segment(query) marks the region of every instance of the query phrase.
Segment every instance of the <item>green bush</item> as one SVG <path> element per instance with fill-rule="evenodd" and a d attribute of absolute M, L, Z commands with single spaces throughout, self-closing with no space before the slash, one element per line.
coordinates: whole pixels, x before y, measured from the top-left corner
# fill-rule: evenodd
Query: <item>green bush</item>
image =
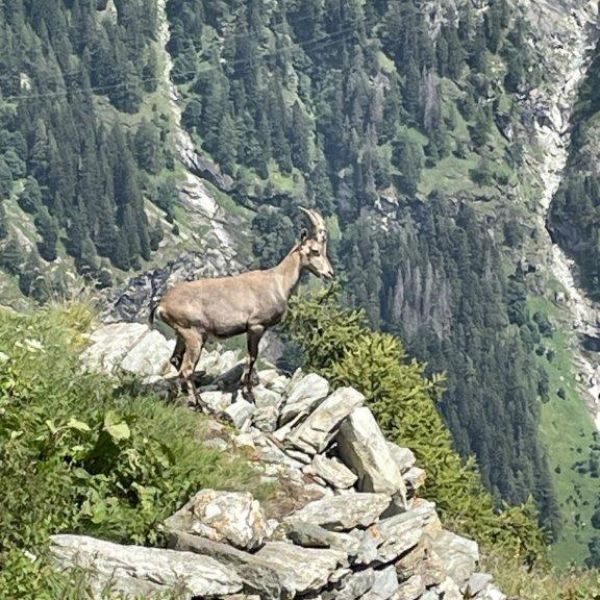
<path fill-rule="evenodd" d="M 355 387 L 363 393 L 388 439 L 412 449 L 428 475 L 425 492 L 427 498 L 435 501 L 446 525 L 481 542 L 484 546 L 531 563 L 545 560 L 547 540 L 537 524 L 537 513 L 532 500 L 523 506 L 503 506 L 499 511 L 491 496 L 483 487 L 474 460 L 464 463 L 453 447 L 452 439 L 435 406 L 442 392 L 443 378 L 438 376 L 430 380 L 424 377 L 424 365 L 408 358 L 400 340 L 389 334 L 369 330 L 364 312 L 345 310 L 337 304 L 335 287 L 307 298 L 293 300 L 285 322 L 288 332 L 304 351 L 306 367 L 322 374 L 338 386 L 347 385 Z"/>
<path fill-rule="evenodd" d="M 64 581 L 50 572 L 43 555 L 49 535 L 60 532 L 86 533 L 120 542 L 160 544 L 156 526 L 198 490 L 204 487 L 240 489 L 251 489 L 260 494 L 257 476 L 248 463 L 234 456 L 227 457 L 200 444 L 202 417 L 186 409 L 167 406 L 145 391 L 134 381 L 82 373 L 78 356 L 85 343 L 84 333 L 91 323 L 92 313 L 84 306 L 48 308 L 27 316 L 0 311 L 0 451 L 0 590 L 11 590 L 11 598 L 53 598 L 72 597 L 57 593 Z M 26 556 L 26 551 L 42 557 L 33 563 Z"/>

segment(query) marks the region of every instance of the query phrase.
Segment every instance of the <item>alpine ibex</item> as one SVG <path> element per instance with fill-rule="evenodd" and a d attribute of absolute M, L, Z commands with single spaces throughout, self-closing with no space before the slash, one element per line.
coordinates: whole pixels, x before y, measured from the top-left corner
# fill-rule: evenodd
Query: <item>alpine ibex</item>
<path fill-rule="evenodd" d="M 289 298 L 297 286 L 303 272 L 307 270 L 319 277 L 333 278 L 333 269 L 327 257 L 327 230 L 324 220 L 315 210 L 302 208 L 312 223 L 314 232 L 310 235 L 304 230 L 300 240 L 277 266 L 264 270 L 255 270 L 232 276 L 213 278 L 181 283 L 169 290 L 151 312 L 150 319 L 151 325 L 156 317 L 173 328 L 176 334 L 176 344 L 171 360 L 187 390 L 191 401 L 201 405 L 201 398 L 196 392 L 192 378 L 206 340 L 210 337 L 224 339 L 246 332 L 249 357 L 248 370 L 243 382 L 251 395 L 253 369 L 257 358 L 259 343 L 263 335 L 268 328 L 280 322 L 286 310 Z"/>

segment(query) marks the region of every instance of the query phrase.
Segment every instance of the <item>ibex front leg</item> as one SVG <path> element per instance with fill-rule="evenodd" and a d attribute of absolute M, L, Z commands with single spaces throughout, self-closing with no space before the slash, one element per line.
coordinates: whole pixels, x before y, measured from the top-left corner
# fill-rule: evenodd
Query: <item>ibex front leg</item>
<path fill-rule="evenodd" d="M 252 393 L 252 378 L 254 366 L 257 359 L 259 346 L 260 341 L 266 329 L 261 325 L 254 325 L 249 328 L 247 334 L 247 344 L 249 356 L 249 360 L 248 371 L 245 377 L 244 383 L 246 387 L 247 395 L 249 400 L 253 400 Z"/>

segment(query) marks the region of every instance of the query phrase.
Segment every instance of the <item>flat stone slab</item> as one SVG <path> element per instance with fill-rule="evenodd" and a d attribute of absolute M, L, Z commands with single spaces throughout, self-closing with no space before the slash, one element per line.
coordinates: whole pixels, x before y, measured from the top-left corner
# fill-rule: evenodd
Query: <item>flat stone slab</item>
<path fill-rule="evenodd" d="M 280 527 L 287 538 L 297 545 L 316 548 L 332 548 L 344 552 L 349 556 L 353 556 L 358 552 L 359 546 L 359 541 L 354 537 L 348 534 L 341 532 L 334 532 L 314 524 L 299 520 L 289 519 Z"/>
<path fill-rule="evenodd" d="M 113 586 L 114 590 L 133 598 L 167 592 L 175 586 L 185 586 L 190 595 L 210 598 L 240 592 L 242 588 L 242 580 L 233 568 L 224 566 L 216 560 L 207 556 L 201 556 L 188 552 L 179 552 L 174 550 L 120 545 L 86 536 L 70 535 L 56 535 L 51 538 L 51 552 L 55 561 L 65 569 L 79 567 L 89 571 L 89 577 L 98 599 L 103 588 L 109 584 Z"/>
<path fill-rule="evenodd" d="M 326 398 L 329 392 L 329 384 L 327 380 L 315 373 L 311 373 L 292 383 L 288 391 L 288 396 L 282 408 L 279 423 L 280 427 L 301 414 L 309 414 L 322 400 Z"/>
<path fill-rule="evenodd" d="M 304 469 L 304 472 L 316 475 L 324 480 L 328 484 L 337 489 L 347 489 L 352 487 L 358 479 L 358 476 L 339 460 L 335 458 L 330 458 L 322 454 L 314 455 L 312 463 Z"/>
<path fill-rule="evenodd" d="M 340 577 L 339 569 L 347 566 L 346 553 L 331 549 L 323 549 L 305 548 L 282 542 L 267 542 L 262 549 L 257 552 L 255 556 L 269 564 L 278 574 L 286 591 L 292 595 L 301 594 L 311 591 L 317 592 L 327 585 L 332 579 Z"/>
<path fill-rule="evenodd" d="M 282 583 L 278 574 L 269 563 L 250 553 L 236 549 L 227 544 L 216 542 L 178 531 L 169 532 L 168 539 L 169 547 L 181 551 L 189 551 L 214 558 L 224 565 L 231 565 L 242 580 L 246 591 L 250 590 L 254 593 L 258 593 L 263 600 L 276 600 L 282 597 Z"/>
<path fill-rule="evenodd" d="M 350 499 L 346 496 L 331 496 L 309 503 L 300 510 L 292 514 L 290 518 L 309 522 L 325 528 L 340 531 L 349 530 L 359 527 L 365 528 L 374 523 L 385 510 L 390 502 L 390 497 L 384 494 L 357 493 L 352 495 Z"/>
<path fill-rule="evenodd" d="M 258 502 L 248 492 L 227 492 L 212 490 L 202 490 L 195 495 L 179 511 L 164 521 L 164 526 L 167 531 L 181 531 L 209 539 L 218 542 L 227 542 L 238 548 L 249 549 L 255 549 L 261 544 L 268 532 L 266 518 Z"/>
<path fill-rule="evenodd" d="M 292 431 L 284 442 L 287 446 L 294 447 L 308 454 L 317 454 L 323 452 L 335 435 L 340 424 L 352 411 L 364 402 L 364 395 L 352 388 L 347 387 L 338 389 L 323 401 L 297 428 Z"/>

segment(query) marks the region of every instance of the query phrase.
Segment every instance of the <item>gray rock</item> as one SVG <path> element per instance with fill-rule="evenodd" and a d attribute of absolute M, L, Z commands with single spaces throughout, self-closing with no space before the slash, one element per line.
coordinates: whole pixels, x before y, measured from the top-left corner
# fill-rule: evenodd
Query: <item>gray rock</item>
<path fill-rule="evenodd" d="M 424 594 L 426 589 L 423 578 L 418 574 L 412 576 L 407 580 L 400 584 L 399 588 L 393 597 L 394 600 L 416 600 Z"/>
<path fill-rule="evenodd" d="M 445 570 L 449 577 L 459 586 L 463 586 L 470 578 L 475 571 L 479 560 L 479 553 L 477 543 L 469 539 L 457 535 L 449 531 L 444 530 L 432 543 L 432 550 L 441 558 Z"/>
<path fill-rule="evenodd" d="M 383 520 L 375 526 L 382 540 L 377 552 L 377 563 L 386 564 L 396 560 L 401 555 L 413 548 L 419 543 L 423 535 L 423 521 L 419 515 L 415 515 L 412 511 L 411 511 Z"/>
<path fill-rule="evenodd" d="M 411 450 L 407 448 L 401 447 L 391 442 L 387 441 L 386 443 L 394 461 L 401 472 L 404 473 L 414 466 L 416 462 L 416 458 Z"/>
<path fill-rule="evenodd" d="M 76 566 L 89 571 L 89 577 L 97 598 L 101 598 L 101 590 L 108 585 L 112 585 L 114 590 L 132 598 L 168 592 L 172 587 L 184 585 L 190 595 L 208 598 L 240 592 L 242 588 L 242 581 L 234 569 L 226 567 L 216 560 L 207 556 L 199 556 L 190 552 L 179 552 L 173 550 L 120 545 L 85 536 L 67 535 L 56 535 L 51 538 L 51 552 L 54 560 L 63 568 L 68 569 Z"/>
<path fill-rule="evenodd" d="M 412 493 L 416 492 L 420 488 L 426 483 L 427 474 L 425 470 L 418 467 L 413 467 L 403 474 L 403 478 L 407 489 Z"/>
<path fill-rule="evenodd" d="M 462 595 L 458 586 L 452 578 L 447 578 L 435 589 L 443 600 L 463 600 L 463 595 Z"/>
<path fill-rule="evenodd" d="M 353 388 L 339 388 L 319 405 L 307 418 L 303 423 L 293 430 L 285 441 L 285 444 L 298 449 L 309 454 L 315 454 L 323 452 L 336 433 L 339 425 L 352 411 L 363 403 L 365 397 Z"/>
<path fill-rule="evenodd" d="M 227 492 L 211 490 L 202 490 L 192 497 L 189 502 L 164 522 L 164 526 L 167 531 L 180 531 L 192 534 L 218 542 L 227 542 L 238 548 L 249 549 L 254 549 L 261 545 L 267 534 L 267 522 L 259 503 L 248 492 Z"/>
<path fill-rule="evenodd" d="M 238 550 L 226 544 L 215 542 L 179 531 L 169 532 L 168 539 L 169 547 L 180 551 L 189 551 L 214 558 L 224 565 L 232 566 L 243 582 L 245 590 L 257 593 L 264 599 L 279 599 L 282 594 L 282 585 L 278 574 L 268 563 L 252 554 Z"/>
<path fill-rule="evenodd" d="M 243 428 L 250 420 L 256 409 L 255 405 L 245 400 L 240 398 L 226 409 L 223 416 L 239 429 Z"/>
<path fill-rule="evenodd" d="M 329 383 L 322 377 L 314 373 L 310 373 L 302 378 L 293 382 L 288 389 L 288 397 L 282 409 L 279 423 L 281 427 L 300 414 L 309 414 L 322 400 L 326 398 L 329 392 Z"/>
<path fill-rule="evenodd" d="M 286 454 L 295 460 L 304 464 L 307 465 L 311 462 L 311 457 L 303 452 L 291 449 L 286 449 Z"/>
<path fill-rule="evenodd" d="M 360 566 L 365 566 L 374 564 L 377 558 L 377 551 L 381 541 L 376 528 L 364 530 L 354 530 L 349 534 L 353 536 L 359 541 L 359 548 L 353 563 Z"/>
<path fill-rule="evenodd" d="M 337 550 L 327 549 L 302 548 L 285 542 L 267 542 L 262 549 L 257 552 L 255 556 L 269 564 L 278 574 L 284 588 L 290 595 L 303 594 L 310 591 L 317 592 L 324 587 L 334 578 L 340 577 L 339 567 L 345 568 L 347 564 L 345 553 Z"/>
<path fill-rule="evenodd" d="M 271 384 L 281 376 L 279 372 L 275 369 L 263 369 L 258 371 L 257 372 L 257 376 L 261 385 L 268 388 Z"/>
<path fill-rule="evenodd" d="M 333 487 L 337 489 L 346 489 L 352 487 L 359 477 L 348 469 L 342 462 L 335 458 L 329 458 L 322 454 L 314 455 L 312 463 L 304 469 L 304 472 L 320 477 Z"/>
<path fill-rule="evenodd" d="M 326 592 L 323 595 L 324 600 L 356 600 L 363 597 L 371 588 L 375 580 L 375 573 L 373 569 L 366 569 L 364 570 L 355 572 L 351 574 L 345 579 L 341 588 L 334 591 Z"/>
<path fill-rule="evenodd" d="M 258 409 L 270 407 L 276 409 L 279 413 L 279 409 L 284 400 L 284 399 L 280 394 L 261 385 L 253 387 L 252 391 L 253 395 L 254 401 Z"/>
<path fill-rule="evenodd" d="M 309 503 L 300 510 L 294 513 L 290 518 L 306 521 L 328 529 L 347 531 L 359 527 L 367 527 L 375 522 L 390 502 L 390 498 L 384 494 L 356 493 L 350 502 L 346 496 L 331 496 Z"/>
<path fill-rule="evenodd" d="M 498 588 L 490 584 L 485 588 L 476 596 L 477 600 L 506 600 L 507 596 L 501 592 Z"/>
<path fill-rule="evenodd" d="M 285 536 L 295 544 L 306 547 L 323 548 L 331 548 L 345 552 L 349 557 L 357 554 L 360 545 L 359 540 L 352 536 L 341 532 L 333 532 L 317 525 L 302 521 L 291 519 L 285 522 L 281 527 L 283 529 Z"/>
<path fill-rule="evenodd" d="M 223 412 L 232 404 L 232 394 L 218 391 L 206 391 L 201 394 L 203 403 L 206 404 L 211 411 L 218 414 Z"/>
<path fill-rule="evenodd" d="M 114 373 L 130 350 L 145 336 L 151 331 L 147 325 L 139 323 L 128 323 L 120 322 L 102 326 L 89 335 L 90 344 L 80 357 L 84 368 L 88 370 L 109 373 Z M 169 343 L 164 337 L 160 336 L 172 351 L 175 342 Z"/>
<path fill-rule="evenodd" d="M 273 432 L 276 428 L 279 415 L 279 412 L 276 406 L 263 406 L 256 409 L 252 417 L 253 426 L 264 432 Z"/>
<path fill-rule="evenodd" d="M 172 368 L 169 361 L 172 351 L 173 343 L 167 340 L 162 334 L 155 330 L 150 330 L 135 343 L 123 358 L 120 364 L 120 368 L 127 372 L 146 377 L 162 375 L 169 372 Z"/>
<path fill-rule="evenodd" d="M 492 582 L 493 578 L 492 574 L 484 573 L 473 573 L 467 582 L 461 590 L 464 594 L 470 597 L 474 597 L 478 594 Z"/>
<path fill-rule="evenodd" d="M 341 460 L 353 470 L 359 477 L 357 486 L 360 491 L 385 493 L 390 495 L 398 493 L 402 497 L 406 496 L 405 484 L 399 469 L 393 459 L 382 432 L 370 410 L 366 407 L 361 407 L 354 410 L 342 424 L 336 438 L 338 445 L 338 452 Z"/>
<path fill-rule="evenodd" d="M 381 570 L 376 570 L 374 582 L 371 590 L 363 598 L 367 600 L 370 598 L 373 600 L 388 600 L 398 591 L 399 587 L 396 571 L 393 565 Z"/>

